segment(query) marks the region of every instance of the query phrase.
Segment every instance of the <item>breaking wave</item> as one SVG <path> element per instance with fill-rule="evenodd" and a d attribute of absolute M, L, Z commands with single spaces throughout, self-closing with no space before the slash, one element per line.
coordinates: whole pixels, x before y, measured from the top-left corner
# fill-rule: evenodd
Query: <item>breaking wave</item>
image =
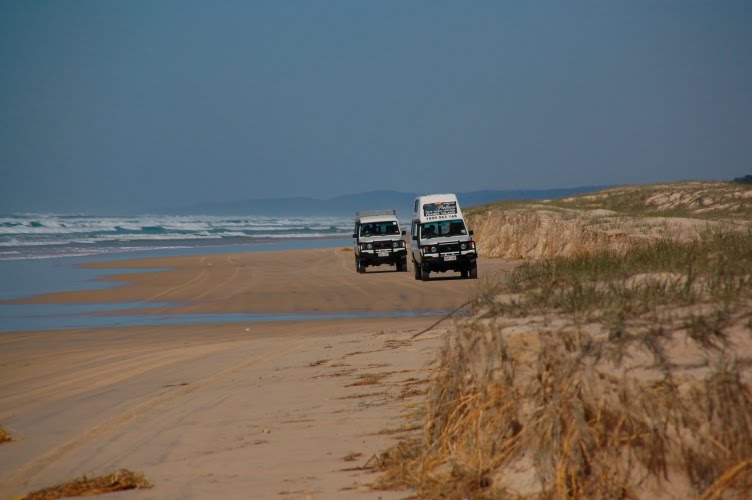
<path fill-rule="evenodd" d="M 54 257 L 63 253 L 67 255 L 95 254 L 103 252 L 126 251 L 132 248 L 144 250 L 158 244 L 174 246 L 178 244 L 191 246 L 197 242 L 204 244 L 226 244 L 230 242 L 251 242 L 258 240 L 289 238 L 316 238 L 341 237 L 351 233 L 352 219 L 333 217 L 301 218 L 285 217 L 228 217 L 206 216 L 137 216 L 133 217 L 49 215 L 24 214 L 0 217 L 0 260 L 10 259 Z"/>

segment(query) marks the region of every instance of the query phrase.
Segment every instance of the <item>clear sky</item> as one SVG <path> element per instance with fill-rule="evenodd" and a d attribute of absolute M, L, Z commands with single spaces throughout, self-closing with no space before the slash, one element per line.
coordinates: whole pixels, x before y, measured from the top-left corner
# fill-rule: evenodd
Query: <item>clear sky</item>
<path fill-rule="evenodd" d="M 422 192 L 564 187 L 689 179 L 728 179 L 752 173 L 752 3 L 748 1 L 368 1 L 79 1 L 0 1 L 0 214 L 15 211 L 98 212 L 135 211 L 197 202 L 292 196 L 324 197 L 380 189 Z"/>

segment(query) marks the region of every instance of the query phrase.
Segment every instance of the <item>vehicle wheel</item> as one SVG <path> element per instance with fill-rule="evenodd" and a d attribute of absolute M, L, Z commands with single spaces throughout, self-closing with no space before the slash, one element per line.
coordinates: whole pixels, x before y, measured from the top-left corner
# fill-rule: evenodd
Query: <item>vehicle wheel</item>
<path fill-rule="evenodd" d="M 461 273 L 461 277 L 464 279 L 468 278 L 468 273 L 469 273 L 468 269 L 463 269 L 459 272 Z"/>
<path fill-rule="evenodd" d="M 424 281 L 428 281 L 429 279 L 430 271 L 429 273 L 428 269 L 421 265 L 420 268 L 420 272 L 421 280 Z"/>
<path fill-rule="evenodd" d="M 396 266 L 398 272 L 406 272 L 407 270 L 407 260 L 405 259 L 401 259 L 403 260 L 398 261 Z"/>
<path fill-rule="evenodd" d="M 366 271 L 366 267 L 360 259 L 358 259 L 356 263 L 357 271 L 360 273 L 365 273 Z"/>
<path fill-rule="evenodd" d="M 421 280 L 419 268 L 419 264 L 413 260 L 412 262 L 414 270 L 414 276 L 415 280 Z"/>
<path fill-rule="evenodd" d="M 472 279 L 477 279 L 477 263 L 474 263 L 470 269 L 469 273 L 469 277 Z"/>

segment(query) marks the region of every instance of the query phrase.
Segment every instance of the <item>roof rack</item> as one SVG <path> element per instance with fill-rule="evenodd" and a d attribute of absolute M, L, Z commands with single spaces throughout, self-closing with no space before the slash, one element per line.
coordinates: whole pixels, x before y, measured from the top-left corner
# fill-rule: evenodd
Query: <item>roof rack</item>
<path fill-rule="evenodd" d="M 356 218 L 359 218 L 368 216 L 391 215 L 397 216 L 396 210 L 375 210 L 373 211 L 368 211 L 356 212 Z"/>

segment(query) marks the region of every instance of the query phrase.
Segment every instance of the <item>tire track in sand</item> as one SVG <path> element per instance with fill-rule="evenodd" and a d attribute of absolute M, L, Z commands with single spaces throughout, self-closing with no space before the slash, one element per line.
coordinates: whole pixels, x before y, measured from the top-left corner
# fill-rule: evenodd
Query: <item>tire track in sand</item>
<path fill-rule="evenodd" d="M 214 287 L 208 288 L 199 294 L 191 299 L 195 301 L 201 299 L 206 296 L 223 287 L 225 287 L 236 279 L 240 271 L 240 263 L 236 259 L 231 256 L 224 257 L 228 264 L 235 266 L 234 270 L 230 276 L 226 279 Z"/>
<path fill-rule="evenodd" d="M 22 393 L 11 394 L 3 398 L 4 408 L 0 409 L 0 421 L 5 420 L 15 415 L 52 402 L 77 396 L 119 383 L 165 366 L 182 363 L 227 349 L 226 345 L 217 345 L 214 341 L 170 350 L 169 355 L 164 354 L 160 349 L 153 347 L 134 351 L 130 357 L 124 358 L 120 352 L 109 357 L 98 358 L 97 363 L 91 363 L 87 366 L 76 367 L 62 376 L 56 377 L 47 382 Z M 240 340 L 232 340 L 228 342 L 237 342 Z"/>
<path fill-rule="evenodd" d="M 115 416 L 95 426 L 88 431 L 50 450 L 19 468 L 14 474 L 9 474 L 7 478 L 0 481 L 0 491 L 9 491 L 21 487 L 37 474 L 47 467 L 78 448 L 100 437 L 114 432 L 125 425 L 147 414 L 157 408 L 210 385 L 226 380 L 240 371 L 266 361 L 270 361 L 293 351 L 305 344 L 308 339 L 302 339 L 287 344 L 279 349 L 234 366 L 191 384 L 154 397 L 142 403 L 132 410 L 123 414 Z"/>
<path fill-rule="evenodd" d="M 169 288 L 149 297 L 144 300 L 148 302 L 153 302 L 158 298 L 175 292 L 192 285 L 197 282 L 208 279 L 209 272 L 205 264 L 207 256 L 202 256 L 199 261 L 201 268 L 200 272 L 192 278 L 184 282 Z"/>

